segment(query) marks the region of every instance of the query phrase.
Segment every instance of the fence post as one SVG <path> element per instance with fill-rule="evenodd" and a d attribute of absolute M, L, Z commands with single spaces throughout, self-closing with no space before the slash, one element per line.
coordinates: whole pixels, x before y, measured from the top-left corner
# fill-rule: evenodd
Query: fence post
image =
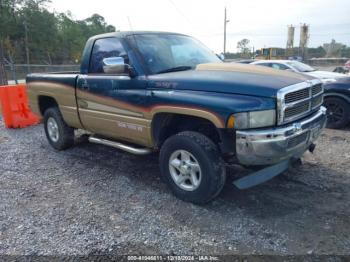
<path fill-rule="evenodd" d="M 10 67 L 11 71 L 13 80 L 14 80 L 16 85 L 18 84 L 18 80 L 16 76 L 16 71 L 15 66 L 12 62 L 10 65 Z"/>
<path fill-rule="evenodd" d="M 9 84 L 7 83 L 7 79 L 4 65 L 4 58 L 2 42 L 0 40 L 0 85 L 5 85 Z"/>

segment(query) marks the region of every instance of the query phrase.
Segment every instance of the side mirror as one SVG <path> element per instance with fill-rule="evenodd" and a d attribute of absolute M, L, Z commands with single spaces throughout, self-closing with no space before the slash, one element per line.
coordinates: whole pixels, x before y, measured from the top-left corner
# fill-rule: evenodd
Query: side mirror
<path fill-rule="evenodd" d="M 123 57 L 110 57 L 108 58 L 104 58 L 103 61 L 103 69 L 104 73 L 111 74 L 120 74 L 124 75 L 125 74 L 129 75 L 129 71 L 130 67 L 127 63 L 126 65 Z"/>
<path fill-rule="evenodd" d="M 225 60 L 225 56 L 222 52 L 221 54 L 216 54 L 216 55 L 220 60 L 224 61 Z"/>

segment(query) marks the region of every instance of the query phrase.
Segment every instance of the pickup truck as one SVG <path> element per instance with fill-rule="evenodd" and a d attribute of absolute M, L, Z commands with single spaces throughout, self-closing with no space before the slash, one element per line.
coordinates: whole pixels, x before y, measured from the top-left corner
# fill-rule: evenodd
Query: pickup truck
<path fill-rule="evenodd" d="M 28 93 L 31 109 L 43 117 L 45 133 L 50 144 L 57 150 L 67 149 L 74 144 L 74 129 L 88 130 L 90 142 L 109 146 L 140 155 L 159 153 L 161 176 L 176 196 L 183 200 L 198 204 L 206 203 L 217 196 L 225 184 L 227 162 L 252 167 L 253 173 L 235 180 L 234 185 L 243 190 L 266 181 L 286 170 L 294 159 L 299 159 L 306 150 L 314 151 L 314 142 L 326 124 L 326 109 L 321 106 L 323 101 L 323 87 L 320 81 L 310 76 L 251 65 L 224 63 L 212 52 L 197 40 L 189 36 L 174 33 L 140 32 L 118 32 L 94 36 L 87 41 L 83 54 L 80 72 L 41 74 L 31 74 L 27 76 Z"/>

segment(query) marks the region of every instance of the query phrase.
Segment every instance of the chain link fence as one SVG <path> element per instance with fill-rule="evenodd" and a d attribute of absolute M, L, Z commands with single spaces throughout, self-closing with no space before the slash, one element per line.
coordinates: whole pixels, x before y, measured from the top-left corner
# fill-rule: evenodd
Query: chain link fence
<path fill-rule="evenodd" d="M 5 73 L 7 77 L 9 85 L 10 84 L 24 83 L 27 74 L 32 73 L 41 73 L 62 72 L 72 72 L 72 71 L 76 72 L 80 70 L 80 65 L 75 64 L 71 65 L 52 65 L 30 64 L 5 64 Z M 327 71 L 333 71 L 336 67 L 343 66 L 348 59 L 349 58 L 343 58 L 331 59 L 327 58 L 325 59 L 310 59 L 306 61 L 309 64 L 316 67 L 316 68 L 323 69 Z"/>
<path fill-rule="evenodd" d="M 31 65 L 25 64 L 8 64 L 6 65 L 5 66 L 5 71 L 9 84 L 13 84 L 22 83 L 24 82 L 27 74 L 32 73 L 39 73 L 60 72 L 66 72 L 79 71 L 80 69 L 80 65 L 49 65 L 29 64 Z"/>

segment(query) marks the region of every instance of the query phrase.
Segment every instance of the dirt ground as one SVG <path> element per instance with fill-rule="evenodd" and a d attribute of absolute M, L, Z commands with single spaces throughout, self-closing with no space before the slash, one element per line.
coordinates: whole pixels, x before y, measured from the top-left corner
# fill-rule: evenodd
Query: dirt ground
<path fill-rule="evenodd" d="M 180 201 L 173 196 L 159 177 L 157 155 L 138 157 L 110 148 L 78 141 L 75 147 L 59 153 L 51 148 L 45 138 L 42 125 L 21 129 L 5 129 L 0 120 L 0 255 L 58 255 L 119 254 L 242 254 L 298 255 L 311 254 L 350 255 L 350 130 L 325 130 L 319 140 L 314 154 L 306 153 L 303 159 L 304 164 L 287 172 L 264 184 L 248 190 L 240 191 L 230 183 L 233 179 L 246 174 L 247 170 L 235 167 L 229 167 L 229 179 L 221 195 L 214 201 L 204 206 L 198 206 Z"/>

